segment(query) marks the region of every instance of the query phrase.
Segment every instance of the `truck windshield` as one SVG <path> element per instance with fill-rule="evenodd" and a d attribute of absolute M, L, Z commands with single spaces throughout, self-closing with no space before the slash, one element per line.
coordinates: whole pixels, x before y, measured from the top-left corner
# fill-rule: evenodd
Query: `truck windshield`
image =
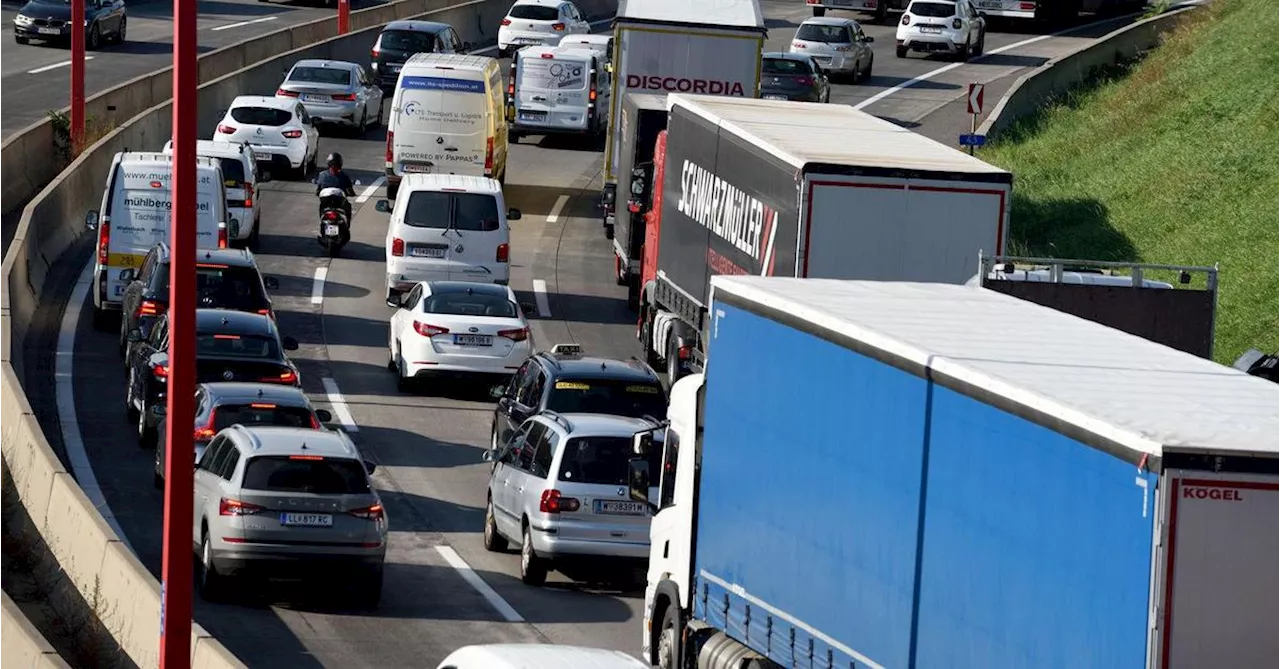
<path fill-rule="evenodd" d="M 581 61 L 559 59 L 521 58 L 519 69 L 520 86 L 540 90 L 555 90 L 578 91 L 586 89 L 588 66 Z"/>
<path fill-rule="evenodd" d="M 558 479 L 563 481 L 586 484 L 627 485 L 631 452 L 631 437 L 580 437 L 569 440 L 561 461 Z M 656 484 L 656 476 L 660 470 L 662 453 L 661 442 L 656 442 L 650 450 L 649 461 L 651 476 Z"/>
<path fill-rule="evenodd" d="M 659 384 L 653 383 L 606 379 L 561 379 L 556 381 L 547 402 L 547 409 L 561 413 L 593 413 L 640 418 L 648 416 L 661 420 L 666 416 L 666 396 Z"/>

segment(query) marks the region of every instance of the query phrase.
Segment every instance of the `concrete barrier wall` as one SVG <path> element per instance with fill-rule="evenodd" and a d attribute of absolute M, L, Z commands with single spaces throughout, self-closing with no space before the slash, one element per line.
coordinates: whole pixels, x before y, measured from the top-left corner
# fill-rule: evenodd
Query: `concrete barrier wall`
<path fill-rule="evenodd" d="M 0 625 L 4 632 L 4 642 L 0 647 L 0 665 L 7 669 L 69 669 L 69 664 L 59 656 L 56 651 L 23 614 L 19 607 L 4 593 L 0 606 Z"/>
<path fill-rule="evenodd" d="M 992 138 L 1008 128 L 1019 119 L 1034 113 L 1088 79 L 1096 70 L 1129 60 L 1158 45 L 1163 35 L 1174 27 L 1182 18 L 1182 14 L 1197 8 L 1187 7 L 1136 22 L 1112 32 L 1084 49 L 1051 60 L 1019 78 L 1000 100 L 978 130 L 978 134 Z"/>
<path fill-rule="evenodd" d="M 43 188 L 25 208 L 3 263 L 4 284 L 0 300 L 0 451 L 11 484 L 34 529 L 60 567 L 64 580 L 87 601 L 92 601 L 103 625 L 132 661 L 144 669 L 157 666 L 160 599 L 159 584 L 112 531 L 59 460 L 41 431 L 23 390 L 25 383 L 49 383 L 49 373 L 23 369 L 25 341 L 42 302 L 70 286 L 52 279 L 54 268 L 78 270 L 90 258 L 92 243 L 83 226 L 84 212 L 97 208 L 113 156 L 121 150 L 159 150 L 172 134 L 171 102 L 166 100 L 135 115 L 90 147 Z M 234 96 L 273 93 L 285 68 L 303 57 L 364 61 L 386 16 L 378 21 L 366 14 L 355 24 L 360 30 L 274 55 L 206 82 L 199 89 L 199 125 L 207 137 Z M 415 14 L 400 14 L 413 8 L 440 4 L 441 0 L 408 0 L 388 6 L 399 16 L 441 21 L 455 26 L 463 40 L 477 44 L 492 41 L 509 0 L 472 0 Z M 193 641 L 193 666 L 212 669 L 244 666 L 220 644 L 197 626 Z M 587 0 L 578 4 L 590 18 L 611 16 L 617 0 Z M 289 41 L 324 35 L 322 28 L 291 27 Z M 155 89 L 138 96 L 169 94 L 154 78 Z"/>

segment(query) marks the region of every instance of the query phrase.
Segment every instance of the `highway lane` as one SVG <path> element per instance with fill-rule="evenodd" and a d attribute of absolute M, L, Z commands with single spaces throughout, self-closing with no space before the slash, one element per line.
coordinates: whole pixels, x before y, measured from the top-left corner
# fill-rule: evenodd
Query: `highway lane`
<path fill-rule="evenodd" d="M 361 666 L 431 665 L 462 643 L 540 639 L 638 651 L 642 592 L 600 584 L 572 583 L 556 573 L 546 588 L 530 588 L 518 583 L 518 556 L 485 552 L 479 539 L 488 468 L 479 459 L 488 442 L 493 407 L 482 388 L 445 384 L 411 395 L 400 393 L 385 366 L 388 310 L 383 303 L 383 239 L 387 218 L 372 208 L 382 189 L 358 206 L 352 242 L 338 259 L 325 259 L 314 239 L 315 201 L 310 183 L 274 182 L 262 188 L 264 233 L 259 258 L 263 270 L 281 280 L 274 294 L 283 329 L 303 342 L 297 356 L 306 388 L 322 407 L 345 409 L 358 429 L 351 434 L 365 454 L 381 464 L 374 479 L 387 504 L 393 532 L 383 605 L 374 612 L 345 611 L 323 601 L 324 588 L 264 588 L 247 606 L 198 604 L 197 620 L 252 666 L 285 661 L 288 666 Z M 545 282 L 550 315 L 534 320 L 535 335 L 542 345 L 573 341 L 598 354 L 621 357 L 638 354 L 632 315 L 625 309 L 623 289 L 611 282 L 611 246 L 601 232 L 595 201 L 600 185 L 600 154 L 566 139 L 530 138 L 512 148 L 506 191 L 509 205 L 522 209 L 524 218 L 512 224 L 512 284 L 525 303 L 536 303 L 533 280 Z M 153 573 L 159 566 L 160 496 L 149 486 L 150 454 L 137 448 L 123 417 L 123 373 L 114 352 L 114 336 L 92 331 L 82 307 L 74 354 L 74 387 L 79 426 L 107 500 L 135 549 Z M 1011 49 L 1004 60 L 966 64 L 867 105 L 868 110 L 929 130 L 931 113 L 961 96 L 966 81 L 1019 73 L 1022 66 L 1072 47 L 1074 37 L 1054 37 Z M 862 86 L 837 85 L 834 101 L 857 104 L 948 64 L 940 59 L 893 58 L 892 26 L 867 25 L 878 53 L 873 78 Z M 321 151 L 341 150 L 354 174 L 368 187 L 381 173 L 384 133 L 379 128 L 362 139 L 322 138 Z M 765 1 L 772 32 L 769 49 L 785 48 L 794 26 L 808 14 L 802 4 Z M 498 609 L 450 566 L 450 549 L 511 609 Z M 1035 35 L 991 33 L 988 51 L 1018 44 Z M 312 301 L 316 269 L 328 268 L 320 305 Z M 568 199 L 553 222 L 547 218 L 561 195 Z M 328 393 L 322 379 L 333 379 Z"/>
<path fill-rule="evenodd" d="M 4 93 L 0 106 L 3 117 L 0 129 L 5 137 L 46 116 L 48 111 L 62 108 L 69 104 L 69 47 L 37 43 L 18 45 L 13 37 L 13 18 L 24 3 L 14 0 L 4 0 L 0 8 L 0 21 L 3 27 L 0 37 L 0 88 Z M 120 45 L 108 45 L 87 54 L 85 85 L 87 96 L 134 78 L 168 66 L 172 61 L 172 3 L 161 0 L 127 3 L 127 41 Z M 198 3 L 199 48 L 201 53 L 294 25 L 335 15 L 334 10 L 289 3 L 270 3 L 253 0 L 204 0 Z M 386 0 L 356 0 L 353 10 L 380 4 Z"/>

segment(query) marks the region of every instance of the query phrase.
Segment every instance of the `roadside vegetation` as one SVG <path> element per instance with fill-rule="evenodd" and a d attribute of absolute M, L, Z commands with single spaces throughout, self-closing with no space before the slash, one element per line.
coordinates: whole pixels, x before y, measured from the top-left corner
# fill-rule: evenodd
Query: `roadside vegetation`
<path fill-rule="evenodd" d="M 1215 358 L 1228 365 L 1251 346 L 1271 353 L 1277 350 L 1278 310 L 1278 195 L 1280 60 L 1275 0 L 1217 0 L 1191 13 L 1160 47 L 1131 67 L 1116 67 L 1021 123 L 980 153 L 983 158 L 1015 173 L 1010 251 L 1020 254 L 1085 259 L 1221 266 Z"/>

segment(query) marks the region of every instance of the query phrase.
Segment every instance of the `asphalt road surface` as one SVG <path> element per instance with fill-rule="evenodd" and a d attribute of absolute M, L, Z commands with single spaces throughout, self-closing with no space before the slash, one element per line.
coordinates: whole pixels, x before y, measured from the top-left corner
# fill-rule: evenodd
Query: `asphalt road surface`
<path fill-rule="evenodd" d="M 466 643 L 546 640 L 639 652 L 642 590 L 575 582 L 554 573 L 546 587 L 532 588 L 519 583 L 518 555 L 486 553 L 480 542 L 488 467 L 479 460 L 489 438 L 493 407 L 483 388 L 444 383 L 413 395 L 397 392 L 393 375 L 386 370 L 388 309 L 383 302 L 383 242 L 387 217 L 372 206 L 385 190 L 371 187 L 382 173 L 384 131 L 376 128 L 360 139 L 326 136 L 320 152 L 341 151 L 351 172 L 371 191 L 357 202 L 352 241 L 337 260 L 324 257 L 316 241 L 314 186 L 305 182 L 274 182 L 264 187 L 260 268 L 280 281 L 274 297 L 282 329 L 303 343 L 294 356 L 317 405 L 334 410 L 366 456 L 380 464 L 374 478 L 388 510 L 392 532 L 383 602 L 376 611 L 347 611 L 326 600 L 326 585 L 263 587 L 243 604 L 197 604 L 196 619 L 250 666 L 325 667 L 434 666 L 450 651 Z M 509 205 L 523 210 L 523 219 L 512 223 L 512 286 L 526 303 L 539 303 L 532 286 L 545 282 L 545 312 L 532 322 L 540 345 L 576 341 L 592 354 L 622 357 L 638 354 L 633 318 L 612 278 L 611 242 L 604 238 L 595 204 L 601 181 L 601 153 L 571 139 L 531 137 L 512 147 L 505 192 Z M 77 420 L 64 416 L 63 438 L 53 438 L 70 452 L 82 441 L 107 505 L 144 564 L 159 573 L 162 496 L 151 487 L 151 453 L 137 448 L 133 430 L 124 420 L 124 372 L 115 352 L 115 335 L 92 331 L 88 305 L 76 302 L 62 343 L 75 346 L 69 387 Z M 893 26 L 866 25 L 866 32 L 876 38 L 873 77 L 862 85 L 837 85 L 831 102 L 866 106 L 866 110 L 950 143 L 967 127 L 962 98 L 969 81 L 988 83 L 987 104 L 992 106 L 1017 75 L 1119 25 L 1117 18 L 1102 26 L 1083 26 L 1083 36 L 1046 36 L 991 30 L 984 59 L 951 67 L 948 61 L 930 57 L 894 58 Z M 796 25 L 810 13 L 801 3 L 764 0 L 772 50 L 784 49 Z M 35 388 L 32 403 L 47 412 L 52 392 Z M 932 72 L 931 78 L 902 86 Z"/>

